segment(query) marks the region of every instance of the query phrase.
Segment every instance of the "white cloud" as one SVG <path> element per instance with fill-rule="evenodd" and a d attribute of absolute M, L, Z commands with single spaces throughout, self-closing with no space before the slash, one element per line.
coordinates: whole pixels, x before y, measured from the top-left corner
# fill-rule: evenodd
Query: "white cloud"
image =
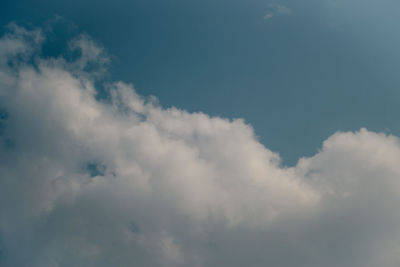
<path fill-rule="evenodd" d="M 270 4 L 268 10 L 264 16 L 264 19 L 268 20 L 273 18 L 274 16 L 279 15 L 291 15 L 293 10 L 288 7 L 280 4 Z"/>
<path fill-rule="evenodd" d="M 264 16 L 264 19 L 271 19 L 274 15 L 275 14 L 271 12 L 267 12 Z"/>
<path fill-rule="evenodd" d="M 270 6 L 274 8 L 275 8 L 277 12 L 278 13 L 282 15 L 288 15 L 292 14 L 292 10 L 289 8 L 283 5 L 277 4 L 273 5 Z"/>
<path fill-rule="evenodd" d="M 400 218 L 397 211 L 400 200 L 400 145 L 397 137 L 362 130 L 352 133 L 337 133 L 325 141 L 320 152 L 313 157 L 301 159 L 296 167 L 281 168 L 278 156 L 259 143 L 251 127 L 242 120 L 229 120 L 200 113 L 190 113 L 176 108 L 164 109 L 155 102 L 137 95 L 131 85 L 118 81 L 108 87 L 110 99 L 101 102 L 95 99 L 94 76 L 98 69 L 89 69 L 81 62 L 95 61 L 97 68 L 103 69 L 104 51 L 88 37 L 77 39 L 83 56 L 72 62 L 61 59 L 40 59 L 35 51 L 40 51 L 40 42 L 30 42 L 30 31 L 15 31 L 0 39 L 2 58 L 16 62 L 11 66 L 5 61 L 0 67 L 0 107 L 8 113 L 0 122 L 4 129 L 0 137 L 0 266 L 290 266 L 353 266 L 399 266 Z M 15 50 L 11 42 L 18 43 Z M 89 53 L 83 51 L 90 46 Z"/>

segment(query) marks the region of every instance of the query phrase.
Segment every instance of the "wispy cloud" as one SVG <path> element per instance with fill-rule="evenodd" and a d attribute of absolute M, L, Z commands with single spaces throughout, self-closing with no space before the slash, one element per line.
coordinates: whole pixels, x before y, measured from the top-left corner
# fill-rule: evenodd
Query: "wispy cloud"
<path fill-rule="evenodd" d="M 292 9 L 290 9 L 290 8 L 280 4 L 270 4 L 268 9 L 264 17 L 265 20 L 268 20 L 278 15 L 291 15 L 292 13 Z"/>

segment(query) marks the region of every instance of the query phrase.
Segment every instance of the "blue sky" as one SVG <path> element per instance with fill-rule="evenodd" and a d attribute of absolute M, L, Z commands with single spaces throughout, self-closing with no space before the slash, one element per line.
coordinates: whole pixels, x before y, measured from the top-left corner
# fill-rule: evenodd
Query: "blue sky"
<path fill-rule="evenodd" d="M 301 156 L 310 156 L 319 149 L 323 140 L 338 130 L 356 130 L 362 127 L 377 131 L 386 131 L 396 134 L 400 133 L 397 115 L 400 111 L 398 102 L 400 81 L 398 73 L 400 41 L 397 28 L 400 18 L 399 4 L 393 1 L 327 1 L 306 0 L 302 1 L 143 1 L 82 1 L 3 1 L 0 5 L 0 22 L 3 26 L 11 21 L 40 25 L 57 14 L 76 26 L 59 25 L 56 36 L 70 33 L 85 32 L 102 44 L 113 57 L 111 72 L 112 78 L 132 82 L 140 94 L 157 96 L 163 106 L 174 106 L 191 111 L 202 111 L 208 114 L 232 118 L 243 118 L 254 127 L 261 141 L 274 151 L 279 152 L 285 164 L 294 165 Z M 59 44 L 55 43 L 46 53 L 57 51 Z M 279 11 L 279 6 L 287 8 L 287 13 Z M 267 14 L 274 14 L 269 19 Z"/>

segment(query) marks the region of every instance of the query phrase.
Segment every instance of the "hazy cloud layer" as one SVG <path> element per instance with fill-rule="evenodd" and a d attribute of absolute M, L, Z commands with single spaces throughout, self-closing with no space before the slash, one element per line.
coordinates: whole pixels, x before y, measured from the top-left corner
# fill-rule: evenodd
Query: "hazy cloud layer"
<path fill-rule="evenodd" d="M 102 48 L 86 36 L 78 36 L 68 47 L 81 52 L 72 62 L 61 58 L 42 59 L 39 55 L 44 36 L 39 29 L 31 32 L 12 24 L 9 33 L 0 38 L 0 266 L 242 266 L 351 267 L 400 266 L 400 215 L 397 210 L 400 203 L 400 143 L 397 137 L 370 132 L 364 129 L 354 133 L 337 133 L 325 141 L 320 152 L 313 157 L 300 159 L 296 167 L 281 168 L 278 156 L 259 143 L 251 127 L 241 120 L 230 120 L 159 106 L 155 100 L 138 96 L 131 85 L 120 82 L 104 85 L 109 95 L 106 100 L 97 100 L 94 84 L 104 72 L 109 60 Z"/>

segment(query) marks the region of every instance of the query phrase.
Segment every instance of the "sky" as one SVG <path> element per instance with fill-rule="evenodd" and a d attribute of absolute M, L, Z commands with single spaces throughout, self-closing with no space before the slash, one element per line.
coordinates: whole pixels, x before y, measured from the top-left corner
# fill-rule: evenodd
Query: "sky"
<path fill-rule="evenodd" d="M 0 4 L 0 266 L 177 266 L 384 267 L 397 267 L 400 263 L 400 179 L 400 127 L 397 121 L 400 78 L 397 72 L 400 68 L 400 2 L 386 0 L 228 1 L 224 0 L 104 1 L 6 1 Z"/>
<path fill-rule="evenodd" d="M 133 83 L 140 94 L 156 96 L 165 107 L 174 106 L 194 112 L 198 111 L 229 118 L 243 118 L 254 127 L 261 142 L 280 154 L 285 165 L 292 166 L 303 156 L 311 156 L 320 149 L 322 141 L 338 130 L 353 131 L 365 127 L 372 130 L 400 134 L 400 128 L 396 121 L 400 108 L 397 104 L 399 81 L 398 75 L 400 38 L 397 31 L 400 14 L 398 2 L 390 0 L 377 1 L 345 0 L 259 1 L 216 0 L 212 1 L 155 0 L 143 1 L 79 1 L 9 1 L 0 3 L 0 25 L 7 25 L 11 20 L 22 24 L 41 25 L 55 16 L 61 16 L 72 25 L 60 24 L 55 35 L 59 38 L 84 32 L 103 45 L 113 58 L 110 70 L 114 79 Z M 43 52 L 52 54 L 60 52 L 65 42 L 59 41 Z"/>

